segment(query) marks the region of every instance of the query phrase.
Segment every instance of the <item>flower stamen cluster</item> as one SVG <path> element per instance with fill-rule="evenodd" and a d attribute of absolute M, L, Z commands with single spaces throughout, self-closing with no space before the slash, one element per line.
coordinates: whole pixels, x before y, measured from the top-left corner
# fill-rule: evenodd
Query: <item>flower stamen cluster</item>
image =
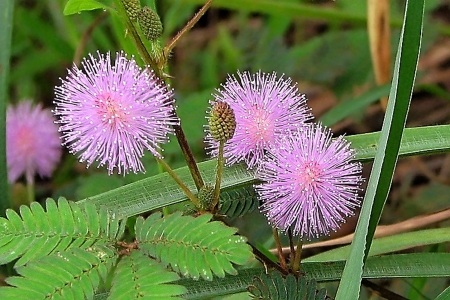
<path fill-rule="evenodd" d="M 66 79 L 62 79 L 61 86 L 56 87 L 55 108 L 54 112 L 57 117 L 63 139 L 63 145 L 67 146 L 71 153 L 78 154 L 81 162 L 87 162 L 88 167 L 95 161 L 99 161 L 99 166 L 106 165 L 109 175 L 115 171 L 126 174 L 131 171 L 135 173 L 146 171 L 141 160 L 145 148 L 158 158 L 162 158 L 160 143 L 168 142 L 168 135 L 173 133 L 172 126 L 180 123 L 174 112 L 173 91 L 161 84 L 151 70 L 140 68 L 134 59 L 129 59 L 122 53 L 117 53 L 115 61 L 111 63 L 110 53 L 103 55 L 98 52 L 98 58 L 91 55 L 82 62 L 84 72 L 76 66 L 72 67 Z"/>

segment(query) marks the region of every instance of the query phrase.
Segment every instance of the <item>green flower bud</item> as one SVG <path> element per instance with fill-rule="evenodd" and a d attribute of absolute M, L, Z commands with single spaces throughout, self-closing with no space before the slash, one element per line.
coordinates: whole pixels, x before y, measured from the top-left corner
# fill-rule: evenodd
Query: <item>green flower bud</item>
<path fill-rule="evenodd" d="M 197 196 L 200 202 L 203 209 L 208 209 L 213 199 L 214 195 L 214 187 L 213 187 L 210 185 L 206 185 L 201 188 L 200 189 Z"/>
<path fill-rule="evenodd" d="M 209 120 L 209 130 L 212 137 L 218 142 L 225 142 L 232 138 L 234 134 L 236 127 L 236 121 L 234 112 L 230 106 L 230 105 L 225 102 L 219 101 L 214 104 L 211 110 Z"/>
<path fill-rule="evenodd" d="M 129 17 L 132 21 L 137 21 L 138 15 L 140 8 L 140 4 L 139 0 L 123 0 L 123 4 L 127 13 Z"/>
<path fill-rule="evenodd" d="M 139 12 L 137 17 L 138 19 L 139 25 L 144 35 L 148 40 L 153 41 L 157 40 L 162 34 L 163 27 L 160 19 L 157 13 L 148 7 L 143 7 Z"/>

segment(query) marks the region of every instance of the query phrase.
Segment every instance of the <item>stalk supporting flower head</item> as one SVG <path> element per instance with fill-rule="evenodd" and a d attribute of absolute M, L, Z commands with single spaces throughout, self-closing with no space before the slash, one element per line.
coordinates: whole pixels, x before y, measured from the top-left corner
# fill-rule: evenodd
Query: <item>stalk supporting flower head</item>
<path fill-rule="evenodd" d="M 8 178 L 11 183 L 16 181 L 24 173 L 28 184 L 34 184 L 34 176 L 36 173 L 42 176 L 50 177 L 60 159 L 61 153 L 60 137 L 57 126 L 54 123 L 54 118 L 50 110 L 43 109 L 41 105 L 33 106 L 32 101 L 29 100 L 20 102 L 16 107 L 12 106 L 8 107 L 6 115 L 6 149 L 8 172 Z"/>
<path fill-rule="evenodd" d="M 145 170 L 140 159 L 144 154 L 144 149 L 148 150 L 154 155 L 161 159 L 159 143 L 164 143 L 168 141 L 168 134 L 173 132 L 172 125 L 178 124 L 180 120 L 174 115 L 173 93 L 166 86 L 162 85 L 150 70 L 140 68 L 133 58 L 129 59 L 122 53 L 117 53 L 114 64 L 111 64 L 110 54 L 103 55 L 98 52 L 98 59 L 91 55 L 82 62 L 85 72 L 74 65 L 68 72 L 66 79 L 62 79 L 62 85 L 55 88 L 55 113 L 59 118 L 60 130 L 63 134 L 63 144 L 69 148 L 70 152 L 79 155 L 80 162 L 86 161 L 88 167 L 95 161 L 99 161 L 99 166 L 106 165 L 109 175 L 117 169 L 117 173 L 144 172 Z"/>
<path fill-rule="evenodd" d="M 277 146 L 272 147 L 256 172 L 256 177 L 263 182 L 255 187 L 256 191 L 262 203 L 261 210 L 267 217 L 271 225 L 283 231 L 291 228 L 294 235 L 309 239 L 328 234 L 332 231 L 336 231 L 345 220 L 345 218 L 354 214 L 354 210 L 360 203 L 358 192 L 363 179 L 360 174 L 362 169 L 361 163 L 351 161 L 355 158 L 355 151 L 350 148 L 350 143 L 341 136 L 333 140 L 331 131 L 321 125 L 311 124 L 297 130 L 294 134 L 286 135 Z"/>
<path fill-rule="evenodd" d="M 238 73 L 239 80 L 234 76 L 228 77 L 226 83 L 214 95 L 214 100 L 210 102 L 212 106 L 219 102 L 224 102 L 229 104 L 235 115 L 236 121 L 236 129 L 233 137 L 225 145 L 224 151 L 227 165 L 231 165 L 240 161 L 245 161 L 250 169 L 255 167 L 264 156 L 266 150 L 277 141 L 279 137 L 300 127 L 307 121 L 313 118 L 306 104 L 306 99 L 304 95 L 300 94 L 289 78 L 277 77 L 275 73 L 268 74 L 260 72 L 253 74 L 246 72 Z M 217 156 L 219 143 L 208 134 L 206 138 L 207 148 L 212 156 Z"/>

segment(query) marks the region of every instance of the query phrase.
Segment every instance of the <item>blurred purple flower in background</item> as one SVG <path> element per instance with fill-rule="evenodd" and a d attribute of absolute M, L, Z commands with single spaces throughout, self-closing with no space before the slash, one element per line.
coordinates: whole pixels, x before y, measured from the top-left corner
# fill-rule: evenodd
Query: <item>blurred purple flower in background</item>
<path fill-rule="evenodd" d="M 350 143 L 341 136 L 333 140 L 331 131 L 319 124 L 309 124 L 291 135 L 286 135 L 277 146 L 271 147 L 270 152 L 265 158 L 256 172 L 256 177 L 263 182 L 255 187 L 261 202 L 261 210 L 267 217 L 271 225 L 283 231 L 292 229 L 294 235 L 309 239 L 328 234 L 332 231 L 336 231 L 344 221 L 346 217 L 354 215 L 354 210 L 360 203 L 358 192 L 363 181 L 361 174 L 362 167 L 360 163 L 352 162 L 355 157 L 355 152 L 350 147 Z"/>
<path fill-rule="evenodd" d="M 15 106 L 9 106 L 6 115 L 6 151 L 8 171 L 8 178 L 11 183 L 15 182 L 18 178 L 24 174 L 28 183 L 34 183 L 34 177 L 36 173 L 44 177 L 50 177 L 61 156 L 60 136 L 57 127 L 54 123 L 54 118 L 50 110 L 42 108 L 40 104 L 33 106 L 32 100 L 27 100 L 21 102 Z"/>
<path fill-rule="evenodd" d="M 306 104 L 306 97 L 298 92 L 291 79 L 277 78 L 276 73 L 267 74 L 260 72 L 253 74 L 246 72 L 238 73 L 239 81 L 233 76 L 229 76 L 225 84 L 213 96 L 214 100 L 210 103 L 212 108 L 216 102 L 227 102 L 234 111 L 237 126 L 233 138 L 225 143 L 224 154 L 228 166 L 244 160 L 247 164 L 248 168 L 252 168 L 258 165 L 260 161 L 264 156 L 266 150 L 278 140 L 282 135 L 295 130 L 304 125 L 305 122 L 312 119 L 312 115 Z M 217 156 L 218 144 L 208 132 L 205 140 L 207 144 L 207 148 L 212 156 Z"/>
<path fill-rule="evenodd" d="M 144 167 L 140 159 L 144 154 L 144 149 L 148 150 L 154 155 L 161 158 L 159 143 L 164 143 L 168 141 L 168 134 L 173 132 L 172 125 L 178 124 L 179 120 L 174 114 L 172 91 L 162 84 L 149 69 L 143 69 L 139 67 L 134 59 L 128 59 L 124 53 L 117 53 L 114 64 L 111 64 L 110 52 L 104 55 L 98 53 L 98 59 L 91 55 L 83 60 L 84 73 L 75 65 L 68 72 L 66 79 L 61 79 L 62 85 L 55 88 L 55 115 L 59 117 L 60 130 L 63 134 L 64 145 L 68 147 L 71 153 L 78 154 L 80 162 L 87 162 L 88 167 L 95 161 L 99 161 L 99 166 L 106 165 L 109 175 L 117 169 L 117 173 L 144 172 Z"/>

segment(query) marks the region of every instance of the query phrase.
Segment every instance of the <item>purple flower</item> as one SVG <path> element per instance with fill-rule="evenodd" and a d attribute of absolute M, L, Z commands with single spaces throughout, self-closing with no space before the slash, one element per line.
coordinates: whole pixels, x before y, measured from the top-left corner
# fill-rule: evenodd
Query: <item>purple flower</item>
<path fill-rule="evenodd" d="M 299 129 L 296 133 L 283 137 L 278 145 L 272 148 L 256 172 L 256 177 L 263 182 L 255 186 L 258 196 L 262 202 L 261 210 L 267 217 L 270 224 L 284 232 L 291 227 L 294 235 L 309 239 L 328 234 L 338 229 L 341 223 L 345 223 L 345 218 L 354 214 L 354 210 L 360 203 L 358 192 L 363 179 L 360 174 L 362 169 L 361 163 L 351 162 L 355 157 L 355 152 L 350 147 L 350 143 L 341 136 L 333 140 L 331 131 L 319 125 L 311 124 Z"/>
<path fill-rule="evenodd" d="M 36 172 L 41 176 L 51 176 L 52 172 L 59 161 L 61 156 L 61 147 L 59 137 L 58 129 L 54 122 L 54 118 L 49 109 L 42 109 L 42 105 L 33 106 L 32 101 L 29 100 L 20 102 L 16 107 L 9 106 L 6 115 L 6 155 L 8 170 L 8 178 L 11 183 L 15 182 L 24 173 L 28 183 L 33 183 Z"/>
<path fill-rule="evenodd" d="M 106 165 L 109 174 L 113 173 L 116 167 L 119 174 L 123 173 L 145 171 L 144 167 L 140 159 L 144 154 L 144 149 L 148 150 L 157 157 L 161 157 L 159 143 L 164 143 L 168 141 L 168 134 L 173 132 L 172 125 L 178 124 L 179 120 L 174 114 L 173 93 L 155 77 L 152 71 L 140 68 L 134 59 L 129 60 L 124 53 L 117 53 L 113 66 L 111 62 L 110 53 L 103 55 L 98 52 L 98 59 L 91 55 L 82 62 L 85 72 L 74 65 L 65 80 L 61 79 L 62 85 L 55 88 L 55 113 L 59 118 L 60 130 L 63 134 L 64 145 L 68 147 L 71 153 L 78 154 L 80 162 L 87 161 L 87 168 L 95 161 L 99 161 L 99 166 Z"/>
<path fill-rule="evenodd" d="M 268 74 L 260 72 L 253 75 L 247 72 L 238 73 L 239 81 L 233 76 L 229 76 L 222 90 L 217 90 L 218 93 L 213 95 L 215 99 L 211 103 L 211 107 L 222 101 L 228 103 L 234 111 L 236 122 L 236 128 L 233 138 L 225 143 L 224 154 L 228 166 L 244 160 L 249 168 L 256 166 L 265 155 L 265 151 L 279 139 L 282 135 L 296 130 L 313 117 L 306 103 L 306 97 L 298 92 L 297 88 L 292 85 L 291 79 L 277 78 L 275 73 Z M 212 156 L 217 156 L 218 150 L 218 144 L 208 132 L 206 139 L 207 148 Z"/>

